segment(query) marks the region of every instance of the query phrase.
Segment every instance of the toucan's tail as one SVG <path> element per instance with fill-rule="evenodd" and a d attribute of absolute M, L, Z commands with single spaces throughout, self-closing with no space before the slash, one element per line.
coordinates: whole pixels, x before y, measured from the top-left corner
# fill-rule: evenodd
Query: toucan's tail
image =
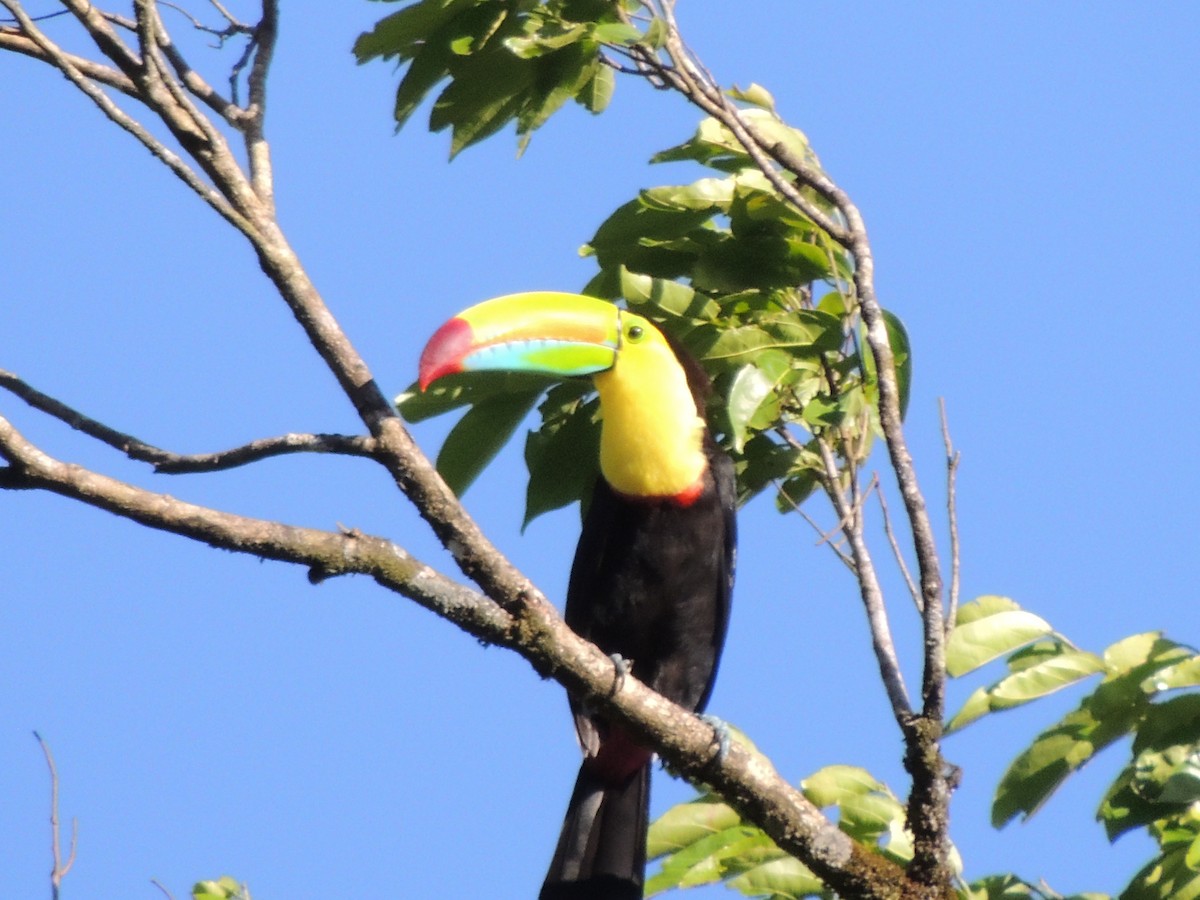
<path fill-rule="evenodd" d="M 614 785 L 601 778 L 587 759 L 581 767 L 570 801 L 557 848 L 538 900 L 641 900 L 643 893 L 649 806 L 650 766 L 648 762 L 622 781 Z"/>

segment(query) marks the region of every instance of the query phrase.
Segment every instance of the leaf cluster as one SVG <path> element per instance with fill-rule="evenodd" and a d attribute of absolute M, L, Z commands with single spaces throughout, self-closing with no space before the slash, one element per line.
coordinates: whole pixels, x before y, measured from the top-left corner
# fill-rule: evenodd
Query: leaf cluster
<path fill-rule="evenodd" d="M 1006 673 L 992 684 L 976 689 L 947 724 L 947 731 L 956 731 L 986 715 L 1025 704 L 1097 675 L 1101 680 L 1076 708 L 1045 730 L 1011 763 L 997 788 L 991 820 L 998 828 L 1018 817 L 1033 815 L 1070 775 L 1119 740 L 1132 737 L 1129 760 L 1105 793 L 1096 813 L 1111 840 L 1144 827 L 1160 848 L 1158 854 L 1138 872 L 1120 896 L 1124 900 L 1200 898 L 1200 654 L 1153 631 L 1121 639 L 1097 655 L 1077 648 L 1052 630 L 1049 624 L 1003 597 L 982 597 L 960 609 L 958 624 L 947 646 L 947 665 L 953 675 L 966 675 L 1005 655 Z M 986 893 L 980 897 L 1040 896 L 1044 894 L 1017 895 L 1010 884 L 1003 893 Z"/>
<path fill-rule="evenodd" d="M 735 460 L 742 503 L 774 483 L 780 510 L 794 509 L 826 476 L 814 439 L 825 437 L 847 461 L 865 458 L 878 431 L 878 392 L 873 358 L 864 351 L 851 282 L 852 258 L 819 227 L 784 200 L 724 125 L 706 118 L 691 139 L 654 157 L 656 163 L 692 160 L 718 172 L 690 183 L 647 188 L 611 213 L 580 252 L 595 259 L 599 269 L 583 293 L 622 303 L 654 321 L 696 357 L 711 376 L 715 390 L 709 404 L 709 425 Z M 440 472 L 459 493 L 465 489 L 537 402 L 546 382 L 500 380 L 491 375 L 486 379 L 455 379 L 420 396 L 413 389 L 397 398 L 401 412 L 411 421 L 467 405 L 471 408 L 451 433 L 437 461 Z M 530 474 L 525 521 L 584 497 L 594 477 L 599 424 L 596 400 L 578 383 L 554 386 L 538 408 L 540 424 L 527 439 L 525 455 Z M 745 111 L 806 158 L 814 158 L 802 133 L 783 125 L 770 109 L 762 107 Z M 911 354 L 902 323 L 887 317 L 905 400 L 911 376 Z"/>
<path fill-rule="evenodd" d="M 394 59 L 406 68 L 396 93 L 394 112 L 397 128 L 404 125 L 428 95 L 445 82 L 433 104 L 428 127 L 434 132 L 451 129 L 451 157 L 514 122 L 522 150 L 534 132 L 570 99 L 597 113 L 608 105 L 614 88 L 613 70 L 602 63 L 600 51 L 605 42 L 637 40 L 642 35 L 619 20 L 617 5 L 607 0 L 420 0 L 385 17 L 357 40 L 354 50 L 360 64 L 375 59 Z"/>
<path fill-rule="evenodd" d="M 714 795 L 704 793 L 692 801 L 671 808 L 650 827 L 648 847 L 650 858 L 659 860 L 659 869 L 647 883 L 647 896 L 671 889 L 720 882 L 744 895 L 769 900 L 795 900 L 836 896 L 803 863 L 781 851 L 763 831 L 743 823 L 736 812 Z M 892 861 L 905 865 L 913 859 L 912 839 L 907 829 L 904 804 L 883 784 L 859 766 L 835 765 L 823 768 L 800 783 L 806 797 L 836 820 L 840 829 L 861 844 L 869 846 Z M 959 868 L 957 853 L 953 854 L 955 869 Z"/>

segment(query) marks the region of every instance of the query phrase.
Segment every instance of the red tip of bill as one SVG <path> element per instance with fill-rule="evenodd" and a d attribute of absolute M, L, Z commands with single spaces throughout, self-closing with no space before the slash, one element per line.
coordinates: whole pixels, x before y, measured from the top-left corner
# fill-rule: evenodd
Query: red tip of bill
<path fill-rule="evenodd" d="M 423 350 L 420 358 L 418 382 L 422 392 L 434 381 L 446 375 L 462 371 L 462 360 L 472 347 L 472 331 L 469 323 L 463 319 L 455 317 L 441 326 L 431 338 Z"/>

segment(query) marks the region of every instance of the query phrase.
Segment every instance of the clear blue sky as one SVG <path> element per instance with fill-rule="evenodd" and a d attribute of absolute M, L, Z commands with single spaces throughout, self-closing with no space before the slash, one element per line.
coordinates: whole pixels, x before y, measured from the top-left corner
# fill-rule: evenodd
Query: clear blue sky
<path fill-rule="evenodd" d="M 959 487 L 965 595 L 1009 594 L 1090 650 L 1137 631 L 1165 628 L 1179 640 L 1200 640 L 1193 558 L 1198 523 L 1194 341 L 1200 327 L 1195 215 L 1200 205 L 1200 6 L 1167 4 L 847 4 L 764 2 L 683 4 L 683 25 L 697 51 L 724 82 L 765 84 L 864 212 L 875 249 L 879 294 L 911 330 L 916 372 L 908 429 L 931 505 L 940 509 L 944 476 L 935 398 L 945 397 L 962 464 Z M 230 873 L 248 882 L 256 898 L 533 897 L 549 858 L 578 760 L 563 695 L 513 654 L 481 647 L 439 619 L 359 578 L 309 586 L 301 569 L 213 551 L 43 493 L 0 493 L 0 883 L 7 898 L 48 895 L 48 783 L 33 729 L 52 743 L 62 778 L 61 815 L 80 819 L 80 852 L 63 897 L 158 897 L 153 877 L 183 898 L 195 880 Z M 110 424 L 181 453 L 214 450 L 285 431 L 358 431 L 352 411 L 235 234 L 59 77 L 33 62 L 0 53 L 0 366 Z M 451 313 L 484 297 L 530 288 L 579 289 L 593 270 L 576 252 L 604 215 L 642 187 L 699 177 L 694 168 L 645 166 L 648 156 L 690 134 L 698 117 L 677 98 L 623 81 L 606 116 L 571 110 L 537 134 L 522 160 L 507 134 L 446 164 L 448 137 L 422 131 L 424 112 L 397 138 L 389 120 L 394 74 L 388 66 L 355 67 L 348 48 L 388 5 L 286 3 L 268 116 L 281 218 L 305 265 L 389 394 L 409 385 L 422 341 Z M 798 518 L 778 516 L 765 498 L 745 508 L 733 626 L 711 711 L 744 728 L 793 780 L 833 762 L 863 764 L 902 793 L 907 785 L 852 581 Z M 1077 701 L 1074 694 L 978 724 L 945 746 L 966 774 L 953 806 L 955 836 L 971 876 L 1012 869 L 1061 891 L 1117 891 L 1150 850 L 1138 837 L 1109 846 L 1091 817 L 1124 752 L 1107 752 L 1028 824 L 994 832 L 987 823 L 991 789 L 1018 748 Z M 216 476 L 158 477 L 0 395 L 0 410 L 51 453 L 201 504 L 328 529 L 340 523 L 387 536 L 444 567 L 446 558 L 385 477 L 365 461 L 291 457 Z M 521 455 L 516 447 L 467 494 L 468 505 L 502 548 L 551 596 L 561 596 L 577 527 L 574 510 L 543 518 L 520 535 Z M 911 682 L 917 682 L 915 621 L 893 575 L 890 599 Z M 687 793 L 661 775 L 655 787 L 657 808 Z M 445 426 L 417 431 L 432 453 Z M 832 525 L 828 507 L 814 499 L 809 512 Z M 959 703 L 976 683 L 953 686 Z"/>

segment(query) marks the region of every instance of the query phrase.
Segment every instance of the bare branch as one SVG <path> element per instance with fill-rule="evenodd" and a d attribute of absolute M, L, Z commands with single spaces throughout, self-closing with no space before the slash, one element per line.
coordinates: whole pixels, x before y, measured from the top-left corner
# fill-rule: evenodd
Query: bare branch
<path fill-rule="evenodd" d="M 277 0 L 263 0 L 263 14 L 253 34 L 254 58 L 248 78 L 248 106 L 249 120 L 245 131 L 246 146 L 252 185 L 258 197 L 269 209 L 274 210 L 273 180 L 270 156 L 264 133 L 264 124 L 266 109 L 267 78 L 277 39 L 278 27 L 278 11 Z"/>
<path fill-rule="evenodd" d="M 76 857 L 78 830 L 78 822 L 76 818 L 72 818 L 72 831 L 67 860 L 62 860 L 59 814 L 59 779 L 55 761 L 49 746 L 38 732 L 33 733 L 41 748 L 49 770 L 51 785 L 51 801 L 50 820 L 52 836 L 52 865 L 51 874 L 52 900 L 58 900 L 62 881 L 71 869 Z"/>
<path fill-rule="evenodd" d="M 878 499 L 882 514 L 883 523 L 886 536 L 903 577 L 918 611 L 922 611 L 923 599 L 918 587 L 913 579 L 903 553 L 900 547 L 893 528 L 884 492 L 881 487 L 878 491 Z"/>
<path fill-rule="evenodd" d="M 0 456 L 10 464 L 0 470 L 0 489 L 45 489 L 159 530 L 172 532 L 215 547 L 308 566 L 324 574 L 366 574 L 385 587 L 411 599 L 459 625 L 472 634 L 491 643 L 512 644 L 513 618 L 493 601 L 451 581 L 388 540 L 354 531 L 333 532 L 294 526 L 218 511 L 152 492 L 52 458 L 26 440 L 8 421 L 0 416 Z M 534 591 L 526 581 L 526 592 Z"/>
<path fill-rule="evenodd" d="M 46 489 L 157 529 L 172 532 L 221 548 L 309 566 L 327 573 L 366 573 L 383 586 L 410 598 L 483 640 L 517 649 L 541 674 L 555 678 L 578 698 L 626 724 L 634 736 L 657 748 L 664 760 L 687 776 L 711 784 L 747 818 L 761 825 L 786 851 L 795 854 L 840 891 L 865 898 L 890 898 L 905 876 L 899 867 L 855 843 L 776 772 L 766 758 L 735 743 L 725 756 L 716 751 L 713 727 L 630 677 L 622 679 L 614 692 L 613 661 L 591 644 L 574 634 L 540 593 L 526 581 L 517 613 L 511 614 L 490 599 L 450 581 L 388 541 L 354 531 L 328 532 L 239 516 L 175 500 L 54 459 L 32 445 L 4 419 L 0 417 L 0 454 L 10 465 L 0 468 L 0 488 Z"/>
<path fill-rule="evenodd" d="M 325 453 L 372 458 L 376 451 L 376 441 L 368 436 L 351 436 L 336 434 L 314 434 L 292 433 L 256 440 L 231 449 L 205 454 L 179 454 L 162 449 L 102 423 L 35 389 L 12 373 L 0 369 L 0 387 L 11 392 L 34 408 L 62 421 L 71 427 L 120 451 L 132 459 L 153 465 L 156 472 L 174 474 L 218 471 L 230 469 L 271 457 L 296 453 Z"/>
<path fill-rule="evenodd" d="M 882 592 L 863 533 L 861 519 L 857 521 L 853 510 L 839 487 L 837 465 L 827 441 L 819 437 L 817 442 L 824 467 L 824 486 L 837 515 L 844 524 L 843 531 L 850 547 L 875 654 L 884 686 L 895 717 L 906 734 L 912 716 L 912 712 L 890 629 Z"/>
<path fill-rule="evenodd" d="M 118 70 L 73 54 L 64 53 L 63 57 L 85 77 L 93 81 L 104 84 L 132 97 L 137 97 L 137 89 L 132 80 Z M 0 50 L 13 51 L 53 65 L 53 59 L 34 41 L 16 28 L 0 25 Z"/>
<path fill-rule="evenodd" d="M 945 623 L 947 638 L 954 627 L 959 602 L 960 580 L 960 545 L 957 516 L 956 485 L 956 478 L 961 456 L 960 452 L 954 449 L 949 430 L 944 398 L 939 398 L 938 402 L 943 440 L 946 452 L 947 484 L 947 508 L 951 562 L 951 575 L 949 591 L 949 599 Z"/>
<path fill-rule="evenodd" d="M 147 129 L 117 106 L 86 74 L 74 65 L 73 59 L 41 32 L 25 12 L 18 0 L 0 0 L 0 4 L 9 10 L 17 20 L 23 33 L 38 46 L 43 58 L 60 71 L 82 92 L 97 105 L 110 120 L 133 136 L 178 177 L 224 218 L 244 233 L 251 229 L 249 222 L 217 191 L 207 183 L 176 154 L 151 135 Z M 115 48 L 112 55 L 125 62 L 129 61 Z M 97 12 L 94 17 L 107 29 L 109 25 Z M 113 46 L 124 47 L 114 35 Z M 138 71 L 136 60 L 132 70 Z M 126 73 L 136 84 L 137 79 Z"/>

